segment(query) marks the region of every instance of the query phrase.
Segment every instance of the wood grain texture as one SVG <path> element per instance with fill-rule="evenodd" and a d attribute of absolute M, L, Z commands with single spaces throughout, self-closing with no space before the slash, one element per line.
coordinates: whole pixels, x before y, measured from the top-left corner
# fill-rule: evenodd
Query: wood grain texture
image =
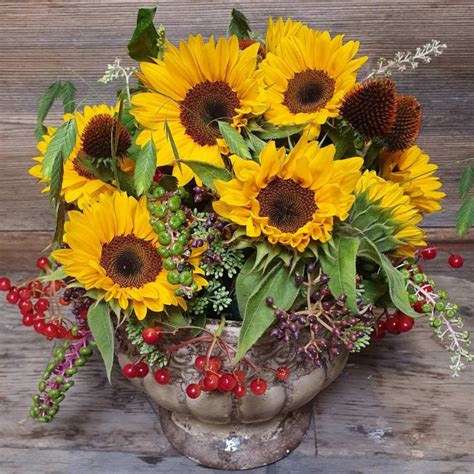
<path fill-rule="evenodd" d="M 219 35 L 224 34 L 231 8 L 235 6 L 245 11 L 256 31 L 264 31 L 267 16 L 292 16 L 318 28 L 345 34 L 348 38 L 361 40 L 361 52 L 371 58 L 361 77 L 380 56 L 389 57 L 399 50 L 412 49 L 436 37 L 449 45 L 447 51 L 430 65 L 422 65 L 416 73 L 410 71 L 396 76 L 400 93 L 416 95 L 423 107 L 424 123 L 419 143 L 439 165 L 448 196 L 444 204 L 445 212 L 426 219 L 426 225 L 432 227 L 452 227 L 455 210 L 459 204 L 456 193 L 456 183 L 463 165 L 456 162 L 473 156 L 474 134 L 474 91 L 472 80 L 474 72 L 474 5 L 472 0 L 400 0 L 367 0 L 363 2 L 350 0 L 303 0 L 291 2 L 287 0 L 240 1 L 224 0 L 162 0 L 159 5 L 158 20 L 167 27 L 169 37 L 172 41 L 200 32 Z M 137 9 L 147 3 L 142 1 L 88 0 L 72 1 L 66 0 L 2 0 L 0 11 L 0 61 L 2 68 L 0 79 L 0 102 L 2 106 L 0 121 L 0 231 L 44 231 L 52 228 L 52 216 L 45 196 L 38 197 L 38 189 L 27 173 L 31 159 L 35 154 L 34 128 L 37 105 L 40 94 L 53 79 L 73 79 L 78 87 L 79 97 L 87 102 L 114 100 L 111 88 L 97 84 L 96 80 L 116 56 L 126 58 L 126 44 L 134 27 Z"/>
<path fill-rule="evenodd" d="M 314 405 L 314 423 L 303 442 L 289 457 L 271 466 L 250 471 L 257 474 L 378 472 L 395 473 L 454 473 L 473 472 L 474 414 L 472 410 L 472 367 L 458 379 L 451 379 L 448 368 L 449 356 L 430 336 L 430 328 L 420 320 L 412 332 L 399 336 L 390 336 L 374 344 L 360 354 L 351 355 L 348 365 L 339 378 L 316 398 Z M 196 466 L 190 461 L 178 455 L 162 434 L 155 407 L 114 369 L 112 386 L 107 382 L 101 361 L 96 356 L 77 374 L 75 387 L 69 391 L 55 422 L 49 425 L 40 425 L 26 418 L 32 395 L 47 361 L 50 343 L 21 325 L 19 315 L 0 298 L 0 403 L 0 473 L 53 473 L 116 472 L 202 473 L 219 472 Z M 474 290 L 474 283 L 458 278 L 441 276 L 436 279 L 459 304 L 466 319 L 466 329 L 474 329 L 474 317 L 470 297 Z"/>

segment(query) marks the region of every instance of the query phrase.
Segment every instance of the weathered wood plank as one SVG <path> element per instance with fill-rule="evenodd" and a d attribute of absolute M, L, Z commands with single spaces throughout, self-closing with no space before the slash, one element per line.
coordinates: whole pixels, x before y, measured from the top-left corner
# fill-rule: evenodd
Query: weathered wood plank
<path fill-rule="evenodd" d="M 125 58 L 127 41 L 134 26 L 137 8 L 143 5 L 142 0 L 124 1 L 98 1 L 86 0 L 74 2 L 53 0 L 23 1 L 3 0 L 1 12 L 0 59 L 3 67 L 0 82 L 0 100 L 3 112 L 0 122 L 0 185 L 3 192 L 0 197 L 0 230 L 47 230 L 52 228 L 52 220 L 46 197 L 39 198 L 32 179 L 26 176 L 31 157 L 35 155 L 33 132 L 37 103 L 40 93 L 52 80 L 62 78 L 76 80 L 80 97 L 95 101 L 98 96 L 111 101 L 114 95 L 110 89 L 96 83 L 106 66 L 116 56 Z M 447 194 L 444 213 L 430 217 L 426 224 L 433 227 L 451 227 L 455 211 L 459 204 L 456 194 L 456 182 L 463 165 L 455 162 L 471 157 L 474 140 L 473 99 L 472 76 L 474 72 L 474 53 L 470 45 L 474 42 L 474 4 L 468 0 L 449 1 L 444 0 L 404 1 L 394 3 L 390 0 L 368 0 L 364 2 L 339 0 L 289 2 L 285 0 L 260 1 L 242 0 L 236 3 L 249 17 L 255 30 L 264 30 L 267 16 L 293 16 L 321 29 L 327 29 L 361 41 L 361 53 L 370 55 L 373 63 L 380 56 L 389 56 L 399 49 L 411 49 L 435 37 L 448 43 L 448 51 L 429 66 L 423 65 L 416 74 L 410 71 L 397 75 L 400 92 L 416 95 L 423 105 L 424 123 L 420 143 L 440 166 Z M 170 39 L 174 41 L 191 33 L 224 34 L 230 10 L 236 4 L 230 0 L 215 1 L 210 8 L 208 0 L 165 0 L 160 2 L 158 20 L 167 26 Z"/>

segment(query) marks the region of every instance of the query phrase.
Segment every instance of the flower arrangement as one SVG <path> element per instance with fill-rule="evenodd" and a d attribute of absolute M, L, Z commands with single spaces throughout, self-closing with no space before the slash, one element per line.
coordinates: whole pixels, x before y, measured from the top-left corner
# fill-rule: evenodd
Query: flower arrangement
<path fill-rule="evenodd" d="M 96 350 L 103 358 L 109 380 L 116 351 L 126 346 L 129 361 L 121 367 L 124 377 L 150 380 L 162 388 L 181 376 L 169 367 L 174 355 L 187 346 L 199 345 L 199 353 L 192 360 L 194 379 L 180 386 L 190 400 L 211 396 L 240 398 L 265 396 L 270 384 L 286 384 L 293 375 L 290 367 L 255 360 L 252 350 L 264 336 L 277 347 L 291 347 L 301 365 L 324 368 L 335 356 L 364 349 L 372 340 L 410 331 L 415 324 L 429 324 L 450 352 L 454 376 L 474 357 L 468 350 L 469 334 L 463 330 L 458 308 L 419 265 L 445 250 L 427 246 L 420 224 L 424 215 L 439 211 L 444 193 L 430 157 L 415 144 L 421 125 L 421 107 L 415 97 L 399 94 L 390 73 L 428 62 L 446 47 L 435 40 L 413 53 L 398 53 L 393 60 L 380 59 L 365 81 L 356 78 L 367 57 L 357 56 L 360 43 L 317 31 L 295 20 L 270 20 L 264 37 L 252 32 L 243 13 L 233 10 L 228 37 L 204 39 L 199 35 L 180 41 L 177 47 L 165 39 L 165 28 L 153 26 L 155 9 L 141 9 L 129 47 L 130 57 L 140 62 L 138 68 L 123 66 L 120 60 L 109 66 L 101 82 L 123 81 L 116 104 L 75 105 L 75 88 L 69 81 L 53 83 L 41 98 L 36 132 L 39 153 L 30 172 L 48 193 L 56 213 L 56 227 L 50 255 L 38 258 L 39 277 L 13 286 L 6 276 L 0 282 L 9 302 L 18 306 L 24 325 L 58 344 L 39 384 L 30 415 L 43 424 L 54 419 L 78 370 Z M 64 120 L 54 128 L 43 125 L 52 104 L 59 99 L 64 103 Z M 222 334 L 229 323 L 241 326 L 237 344 L 230 343 Z M 454 269 L 463 265 L 462 256 L 450 254 L 449 263 Z M 218 320 L 211 331 L 207 323 Z"/>

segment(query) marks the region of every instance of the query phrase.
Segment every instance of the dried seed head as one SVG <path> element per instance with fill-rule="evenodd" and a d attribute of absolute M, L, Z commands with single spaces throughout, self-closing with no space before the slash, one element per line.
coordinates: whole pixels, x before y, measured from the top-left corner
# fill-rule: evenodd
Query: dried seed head
<path fill-rule="evenodd" d="M 411 96 L 398 96 L 396 100 L 397 104 L 397 111 L 395 123 L 385 140 L 388 149 L 391 151 L 403 150 L 414 145 L 420 130 L 422 114 L 421 111 L 421 107 L 415 97 Z"/>
<path fill-rule="evenodd" d="M 340 111 L 341 116 L 349 122 L 351 126 L 367 139 L 372 139 L 376 137 L 384 137 L 389 133 L 395 122 L 396 116 L 396 88 L 394 82 L 387 79 L 374 79 L 361 84 L 355 87 L 345 96 Z"/>

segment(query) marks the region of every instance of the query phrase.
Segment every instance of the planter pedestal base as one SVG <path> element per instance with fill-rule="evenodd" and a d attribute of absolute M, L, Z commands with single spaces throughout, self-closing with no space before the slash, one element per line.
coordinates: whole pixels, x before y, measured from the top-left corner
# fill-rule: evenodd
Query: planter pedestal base
<path fill-rule="evenodd" d="M 199 464 L 217 469 L 238 470 L 250 469 L 276 462 L 287 455 L 299 445 L 310 425 L 311 420 L 312 402 L 301 408 L 286 414 L 279 415 L 266 422 L 246 424 L 240 423 L 218 424 L 209 424 L 190 416 L 175 414 L 161 407 L 159 409 L 162 431 L 177 451 Z"/>

